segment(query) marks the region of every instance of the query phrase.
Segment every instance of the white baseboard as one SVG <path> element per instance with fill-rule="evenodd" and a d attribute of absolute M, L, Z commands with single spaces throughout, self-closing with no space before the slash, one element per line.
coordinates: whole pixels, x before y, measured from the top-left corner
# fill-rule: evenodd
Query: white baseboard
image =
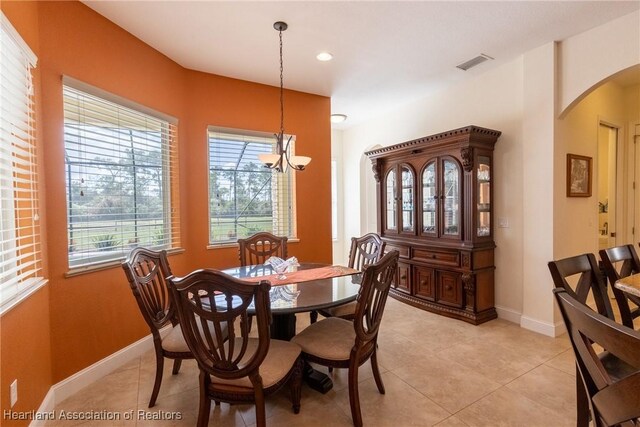
<path fill-rule="evenodd" d="M 495 306 L 499 318 L 518 324 L 521 327 L 547 336 L 556 337 L 566 332 L 566 327 L 562 321 L 554 324 L 544 322 L 522 315 L 521 313 L 509 308 Z"/>
<path fill-rule="evenodd" d="M 521 313 L 509 308 L 501 307 L 496 305 L 496 311 L 498 315 L 498 318 L 520 325 L 521 323 Z"/>
<path fill-rule="evenodd" d="M 54 410 L 55 404 L 54 391 L 53 387 L 50 388 L 37 411 L 37 413 L 41 414 L 48 413 Z M 33 420 L 30 424 L 30 426 L 37 427 L 46 425 L 47 421 L 43 420 Z"/>
<path fill-rule="evenodd" d="M 566 332 L 566 328 L 563 322 L 559 322 L 554 324 L 545 322 L 522 315 L 520 325 L 524 328 L 548 336 L 552 337 L 556 337 Z"/>
<path fill-rule="evenodd" d="M 123 365 L 153 348 L 153 339 L 151 334 L 114 353 L 52 386 L 48 392 L 38 410 L 38 412 L 48 412 L 54 410 L 55 405 L 89 385 L 114 371 Z M 36 427 L 44 425 L 44 421 L 31 421 L 30 426 Z M 165 335 L 170 330 L 170 326 L 161 330 L 161 335 Z"/>

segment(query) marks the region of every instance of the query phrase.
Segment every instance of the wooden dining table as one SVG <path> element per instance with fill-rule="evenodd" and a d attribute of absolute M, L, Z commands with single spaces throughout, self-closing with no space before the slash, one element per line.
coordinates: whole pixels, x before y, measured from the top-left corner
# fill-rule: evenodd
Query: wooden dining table
<path fill-rule="evenodd" d="M 296 333 L 296 313 L 300 313 L 329 308 L 350 302 L 356 299 L 360 286 L 361 272 L 352 268 L 322 264 L 308 263 L 302 263 L 298 266 L 290 268 L 284 275 L 285 279 L 280 279 L 270 265 L 260 265 L 237 267 L 223 270 L 224 273 L 243 280 L 257 282 L 267 279 L 272 285 L 270 292 L 272 322 L 270 328 L 271 339 L 290 340 Z M 333 386 L 332 380 L 325 374 L 315 370 L 307 364 L 305 370 L 305 379 L 310 387 L 322 393 L 328 392 Z M 249 312 L 253 309 L 250 305 Z"/>
<path fill-rule="evenodd" d="M 632 295 L 640 298 L 640 274 L 632 274 L 632 275 L 619 279 L 613 284 L 616 288 L 621 290 L 629 295 Z"/>

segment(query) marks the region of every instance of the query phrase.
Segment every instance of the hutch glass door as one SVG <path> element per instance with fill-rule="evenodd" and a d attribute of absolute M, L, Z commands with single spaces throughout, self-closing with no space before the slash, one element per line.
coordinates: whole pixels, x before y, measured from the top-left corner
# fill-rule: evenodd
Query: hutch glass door
<path fill-rule="evenodd" d="M 414 175 L 411 169 L 406 166 L 402 166 L 401 171 L 401 175 L 402 179 L 401 184 L 401 193 L 402 231 L 407 232 L 414 232 L 414 225 Z"/>
<path fill-rule="evenodd" d="M 443 192 L 442 196 L 444 204 L 443 209 L 443 227 L 442 234 L 446 236 L 456 236 L 460 235 L 460 170 L 458 165 L 455 161 L 445 159 L 443 162 Z"/>
<path fill-rule="evenodd" d="M 396 202 L 397 204 L 396 187 L 396 174 L 395 169 L 391 169 L 387 175 L 385 182 L 386 202 L 386 229 L 391 230 L 397 230 L 397 224 L 396 226 L 397 217 Z"/>
<path fill-rule="evenodd" d="M 490 191 L 491 177 L 490 158 L 487 156 L 478 156 L 477 183 L 478 181 L 477 224 L 477 237 L 489 236 L 491 233 L 491 196 Z"/>
<path fill-rule="evenodd" d="M 422 175 L 422 234 L 436 234 L 436 203 L 437 199 L 436 188 L 436 181 L 435 162 L 430 162 L 425 168 Z"/>

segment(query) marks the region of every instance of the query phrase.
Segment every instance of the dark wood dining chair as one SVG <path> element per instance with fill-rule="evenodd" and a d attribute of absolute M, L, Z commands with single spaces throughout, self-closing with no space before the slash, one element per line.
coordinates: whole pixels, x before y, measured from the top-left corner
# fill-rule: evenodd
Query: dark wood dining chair
<path fill-rule="evenodd" d="M 569 295 L 588 308 L 587 301 L 591 301 L 590 294 L 595 303 L 597 312 L 601 315 L 615 321 L 615 317 L 609 300 L 603 275 L 593 254 L 589 253 L 549 262 L 548 266 L 556 288 L 565 290 Z M 589 426 L 589 401 L 578 371 L 580 367 L 576 366 L 577 425 L 577 427 Z M 613 355 L 605 351 L 599 355 L 604 365 L 615 378 L 619 378 L 627 374 L 630 368 L 628 365 Z"/>
<path fill-rule="evenodd" d="M 620 279 L 635 274 L 640 273 L 640 261 L 633 245 L 629 244 L 601 250 L 598 252 L 602 261 L 604 270 L 608 279 L 615 297 L 620 313 L 622 323 L 627 327 L 634 328 L 633 319 L 637 318 L 640 314 L 640 298 L 626 294 L 621 290 L 614 286 L 615 282 Z M 629 300 L 633 303 L 633 308 L 630 307 Z"/>
<path fill-rule="evenodd" d="M 156 372 L 154 385 L 148 407 L 154 407 L 161 386 L 165 358 L 173 359 L 173 375 L 178 374 L 183 359 L 192 359 L 193 357 L 184 339 L 173 302 L 164 279 L 172 274 L 167 258 L 166 251 L 154 251 L 144 248 L 137 248 L 132 250 L 122 265 L 131 289 L 145 321 L 148 325 L 152 334 L 156 358 Z M 167 325 L 171 325 L 171 330 L 163 337 L 159 331 Z"/>
<path fill-rule="evenodd" d="M 358 387 L 358 368 L 370 359 L 375 382 L 380 393 L 384 394 L 385 390 L 377 363 L 377 337 L 390 287 L 397 268 L 399 253 L 395 250 L 388 253 L 377 263 L 366 266 L 363 271 L 362 281 L 357 298 L 356 310 L 354 320 L 350 321 L 336 317 L 327 318 L 312 324 L 294 337 L 291 341 L 301 346 L 304 360 L 325 366 L 339 368 L 348 368 L 349 395 L 352 419 L 355 426 L 363 426 Z"/>
<path fill-rule="evenodd" d="M 631 420 L 634 425 L 640 425 L 640 355 L 640 332 L 616 323 L 610 319 L 595 312 L 573 297 L 563 288 L 557 288 L 553 290 L 568 331 L 576 359 L 580 379 L 587 394 L 590 412 L 594 427 L 617 425 Z M 594 344 L 606 348 L 609 353 L 624 361 L 632 370 L 627 376 L 620 378 L 612 377 L 594 348 Z"/>
<path fill-rule="evenodd" d="M 270 339 L 271 314 L 269 293 L 270 285 L 266 280 L 258 284 L 241 281 L 216 270 L 198 270 L 182 278 L 168 277 L 169 287 L 176 302 L 179 317 L 187 344 L 197 360 L 200 371 L 199 379 L 200 395 L 197 425 L 203 427 L 208 425 L 211 400 L 218 402 L 240 403 L 255 402 L 257 426 L 264 426 L 266 422 L 264 397 L 289 384 L 294 413 L 298 414 L 300 407 L 302 374 L 303 364 L 300 347 L 290 342 Z M 248 310 L 252 304 L 255 310 L 257 338 L 249 337 Z M 228 325 L 227 340 L 223 330 Z"/>
<path fill-rule="evenodd" d="M 259 232 L 245 239 L 238 239 L 240 265 L 245 266 L 263 264 L 266 260 L 272 256 L 276 256 L 286 260 L 287 256 L 287 243 L 288 239 L 286 236 L 280 237 L 267 232 Z"/>
<path fill-rule="evenodd" d="M 383 256 L 386 244 L 377 233 L 369 233 L 359 237 L 352 237 L 349 255 L 348 267 L 362 271 L 368 265 L 378 262 Z M 317 312 L 326 317 L 338 317 L 349 320 L 353 320 L 355 313 L 356 302 L 354 301 L 342 305 L 310 313 L 311 323 L 317 322 Z"/>

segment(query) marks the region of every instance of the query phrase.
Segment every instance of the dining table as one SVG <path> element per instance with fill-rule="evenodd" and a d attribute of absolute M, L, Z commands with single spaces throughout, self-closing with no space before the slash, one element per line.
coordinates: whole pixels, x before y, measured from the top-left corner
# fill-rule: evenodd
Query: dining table
<path fill-rule="evenodd" d="M 632 295 L 640 298 L 640 274 L 633 274 L 626 277 L 621 278 L 614 283 L 614 286 L 629 295 Z"/>
<path fill-rule="evenodd" d="M 297 266 L 291 267 L 281 275 L 275 272 L 269 264 L 236 267 L 222 270 L 226 274 L 246 281 L 257 282 L 266 280 L 271 283 L 270 296 L 272 320 L 270 328 L 270 335 L 272 339 L 289 340 L 296 334 L 296 314 L 334 307 L 356 300 L 360 287 L 361 272 L 352 268 L 342 266 L 313 263 L 301 263 Z M 305 379 L 310 387 L 325 394 L 333 385 L 330 378 L 325 374 L 315 370 L 307 364 L 305 370 Z M 250 315 L 253 307 L 249 305 Z"/>

